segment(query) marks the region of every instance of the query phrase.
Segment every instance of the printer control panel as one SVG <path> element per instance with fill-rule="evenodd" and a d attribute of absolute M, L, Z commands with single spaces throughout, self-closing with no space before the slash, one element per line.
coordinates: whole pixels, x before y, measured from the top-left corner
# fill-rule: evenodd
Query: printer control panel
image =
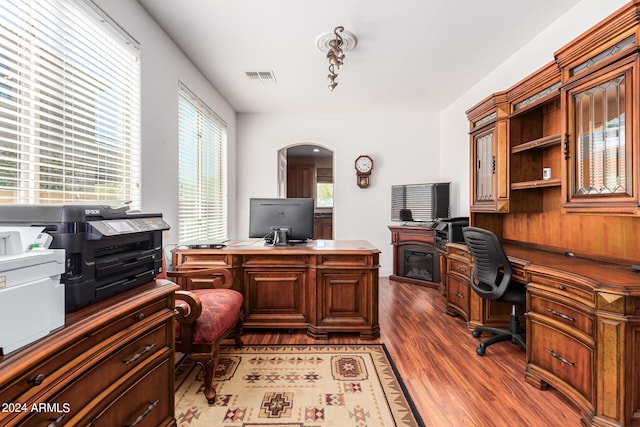
<path fill-rule="evenodd" d="M 160 217 L 145 217 L 143 218 L 135 218 L 113 219 L 91 221 L 87 221 L 88 227 L 88 239 L 98 239 L 102 237 L 107 237 L 135 233 L 152 231 L 167 230 L 171 227 Z"/>

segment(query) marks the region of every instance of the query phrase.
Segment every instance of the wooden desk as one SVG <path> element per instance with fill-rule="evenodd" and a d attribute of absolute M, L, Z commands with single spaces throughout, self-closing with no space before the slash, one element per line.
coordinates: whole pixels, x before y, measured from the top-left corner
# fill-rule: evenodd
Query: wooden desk
<path fill-rule="evenodd" d="M 586 425 L 599 426 L 640 426 L 640 274 L 629 267 L 581 258 L 505 243 L 503 246 L 514 267 L 516 279 L 527 286 L 526 330 L 527 340 L 525 379 L 541 389 L 551 385 L 571 399 L 581 410 Z M 469 311 L 482 311 L 487 303 L 476 299 L 476 307 L 470 307 Z M 451 250 L 460 252 L 465 245 L 454 245 Z M 460 286 L 459 280 L 454 286 Z"/>
<path fill-rule="evenodd" d="M 309 336 L 318 339 L 326 339 L 331 332 L 359 333 L 362 339 L 373 339 L 379 337 L 378 308 L 378 290 L 379 250 L 366 241 L 347 241 L 315 240 L 303 245 L 285 246 L 266 246 L 263 240 L 230 241 L 224 249 L 178 249 L 172 252 L 172 269 L 219 267 L 228 269 L 234 277 L 234 288 L 244 294 L 244 328 L 267 328 L 306 329 Z M 179 279 L 181 288 L 208 287 L 207 283 L 196 283 L 188 279 Z"/>
<path fill-rule="evenodd" d="M 131 425 L 144 414 L 142 426 L 175 426 L 174 411 L 174 292 L 179 288 L 171 282 L 158 280 L 134 288 L 67 315 L 64 327 L 24 348 L 0 358 L 0 426 L 20 426 L 91 425 L 102 426 Z"/>

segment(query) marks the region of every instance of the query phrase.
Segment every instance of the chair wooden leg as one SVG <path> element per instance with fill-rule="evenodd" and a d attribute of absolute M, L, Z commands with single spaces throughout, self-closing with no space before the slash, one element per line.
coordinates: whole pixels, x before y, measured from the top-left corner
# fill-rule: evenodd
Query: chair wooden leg
<path fill-rule="evenodd" d="M 196 355 L 199 357 L 194 357 L 199 364 L 203 367 L 203 376 L 204 394 L 209 404 L 213 404 L 215 402 L 216 392 L 213 382 L 214 373 L 218 362 L 219 356 L 218 346 L 215 346 L 210 355 Z"/>
<path fill-rule="evenodd" d="M 242 312 L 241 312 L 239 317 L 234 328 L 234 341 L 237 347 L 242 347 L 243 343 L 241 338 L 243 327 L 243 316 Z"/>

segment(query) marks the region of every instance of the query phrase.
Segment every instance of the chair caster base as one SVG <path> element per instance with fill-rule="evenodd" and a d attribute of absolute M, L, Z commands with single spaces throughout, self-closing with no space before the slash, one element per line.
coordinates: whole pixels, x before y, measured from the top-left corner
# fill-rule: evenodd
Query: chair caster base
<path fill-rule="evenodd" d="M 484 355 L 486 351 L 486 347 L 482 344 L 476 348 L 476 353 L 480 356 L 484 356 Z"/>

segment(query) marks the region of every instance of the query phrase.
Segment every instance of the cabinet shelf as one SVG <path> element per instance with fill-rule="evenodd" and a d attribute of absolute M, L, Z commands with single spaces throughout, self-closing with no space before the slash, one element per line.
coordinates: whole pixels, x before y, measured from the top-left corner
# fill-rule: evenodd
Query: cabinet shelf
<path fill-rule="evenodd" d="M 513 182 L 511 185 L 511 190 L 515 190 L 532 189 L 539 188 L 561 186 L 561 178 L 554 178 L 546 180 L 538 180 L 518 182 Z"/>
<path fill-rule="evenodd" d="M 529 150 L 537 149 L 541 149 L 549 147 L 560 144 L 562 139 L 561 134 L 553 134 L 517 145 L 513 146 L 511 150 L 512 154 L 518 153 Z"/>

